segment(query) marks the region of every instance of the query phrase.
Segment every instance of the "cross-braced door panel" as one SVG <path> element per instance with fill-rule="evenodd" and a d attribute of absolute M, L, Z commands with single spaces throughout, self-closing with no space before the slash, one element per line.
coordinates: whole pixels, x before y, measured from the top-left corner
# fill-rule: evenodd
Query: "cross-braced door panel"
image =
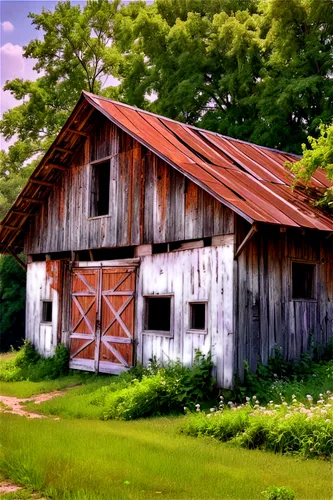
<path fill-rule="evenodd" d="M 70 367 L 79 369 L 96 370 L 106 373 L 119 373 L 133 365 L 134 357 L 133 351 L 134 345 L 134 308 L 135 286 L 135 268 L 124 268 L 74 269 L 72 279 L 72 324 L 70 358 Z"/>
<path fill-rule="evenodd" d="M 72 319 L 70 355 L 70 366 L 93 371 L 97 368 L 95 363 L 97 335 L 99 288 L 99 270 L 91 269 L 74 269 L 72 275 Z"/>
<path fill-rule="evenodd" d="M 108 367 L 117 370 L 125 369 L 133 365 L 134 318 L 135 273 L 135 270 L 130 268 L 118 268 L 116 269 L 103 269 L 102 274 L 101 313 L 101 331 L 100 354 L 99 358 L 102 371 L 105 371 Z"/>

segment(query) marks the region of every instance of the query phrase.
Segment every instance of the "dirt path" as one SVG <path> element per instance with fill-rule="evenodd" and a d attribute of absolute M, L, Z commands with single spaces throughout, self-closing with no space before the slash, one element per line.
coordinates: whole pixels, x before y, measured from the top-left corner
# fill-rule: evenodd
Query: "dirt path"
<path fill-rule="evenodd" d="M 25 492 L 24 488 L 21 487 L 7 480 L 1 481 L 1 478 L 0 480 L 0 499 L 4 495 L 16 493 L 18 494 L 18 498 L 21 498 L 20 491 Z M 40 494 L 36 493 L 31 493 L 31 494 L 30 498 L 38 500 L 46 500 L 45 498 L 40 496 Z M 22 495 L 22 498 L 27 498 L 25 494 L 24 497 Z"/>
<path fill-rule="evenodd" d="M 20 398 L 4 396 L 0 396 L 0 413 L 8 413 L 15 414 L 29 418 L 45 418 L 47 416 L 27 411 L 23 404 L 29 401 L 34 401 L 35 404 L 39 404 L 43 402 L 51 399 L 55 397 L 63 395 L 66 391 L 52 391 L 54 392 L 40 394 L 29 398 Z"/>

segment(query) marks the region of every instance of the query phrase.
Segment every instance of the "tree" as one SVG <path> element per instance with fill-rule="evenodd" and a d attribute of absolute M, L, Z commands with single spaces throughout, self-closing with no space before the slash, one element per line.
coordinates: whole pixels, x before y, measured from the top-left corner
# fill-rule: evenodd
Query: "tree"
<path fill-rule="evenodd" d="M 24 49 L 24 57 L 36 59 L 35 69 L 42 75 L 35 82 L 16 79 L 6 82 L 4 89 L 10 91 L 17 100 L 25 100 L 22 104 L 6 112 L 0 122 L 0 131 L 7 140 L 17 135 L 17 141 L 10 147 L 8 152 L 1 152 L 0 179 L 0 218 L 4 215 L 35 165 L 36 161 L 50 146 L 83 90 L 100 93 L 106 90 L 111 96 L 113 88 L 108 89 L 110 76 L 117 77 L 120 54 L 114 43 L 114 21 L 118 11 L 120 0 L 89 0 L 83 8 L 73 5 L 68 1 L 58 3 L 53 11 L 43 9 L 42 14 L 29 14 L 36 29 L 45 31 L 42 40 L 34 39 Z"/>
<path fill-rule="evenodd" d="M 333 80 L 331 76 L 333 64 L 333 6 L 331 0 L 268 0 L 264 2 L 257 0 L 234 1 L 230 0 L 155 0 L 154 4 L 144 8 L 136 8 L 130 5 L 120 11 L 123 20 L 116 22 L 117 40 L 125 56 L 119 67 L 122 80 L 120 93 L 127 100 L 173 118 L 191 123 L 235 137 L 267 146 L 300 153 L 302 144 L 310 133 L 315 136 L 319 122 L 329 123 L 333 116 Z M 151 103 L 146 99 L 149 94 L 156 99 Z"/>
<path fill-rule="evenodd" d="M 2 255 L 0 258 L 0 350 L 5 351 L 12 345 L 17 348 L 20 345 L 25 334 L 24 330 L 25 318 L 25 295 L 26 273 L 12 257 L 7 255 Z"/>
<path fill-rule="evenodd" d="M 309 147 L 305 144 L 302 145 L 303 155 L 301 160 L 295 163 L 288 163 L 289 167 L 296 176 L 296 179 L 301 179 L 307 183 L 318 168 L 324 169 L 329 180 L 333 182 L 333 124 L 325 127 L 322 123 L 320 126 L 320 134 L 317 139 L 310 136 L 308 138 Z M 330 186 L 320 199 L 319 204 L 333 211 L 333 186 Z"/>

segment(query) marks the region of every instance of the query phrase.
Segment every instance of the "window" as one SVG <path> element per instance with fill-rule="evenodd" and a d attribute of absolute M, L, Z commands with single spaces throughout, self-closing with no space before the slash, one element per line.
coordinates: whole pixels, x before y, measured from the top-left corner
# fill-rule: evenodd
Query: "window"
<path fill-rule="evenodd" d="M 307 263 L 296 262 L 292 262 L 292 299 L 305 299 L 303 300 L 315 299 L 315 271 L 316 265 Z"/>
<path fill-rule="evenodd" d="M 109 205 L 110 177 L 110 160 L 105 162 L 92 165 L 91 192 L 90 217 L 94 217 L 101 216 L 109 214 Z"/>
<path fill-rule="evenodd" d="M 171 297 L 164 297 L 159 296 L 155 297 L 146 297 L 146 321 L 145 330 L 152 331 L 162 332 L 170 334 L 171 332 Z"/>
<path fill-rule="evenodd" d="M 190 330 L 206 330 L 206 308 L 207 304 L 205 303 L 201 303 L 197 302 L 199 303 L 191 303 L 189 304 L 190 310 L 190 318 L 189 326 Z"/>
<path fill-rule="evenodd" d="M 42 303 L 42 315 L 41 322 L 44 323 L 51 323 L 52 321 L 52 301 L 48 300 L 43 300 Z"/>

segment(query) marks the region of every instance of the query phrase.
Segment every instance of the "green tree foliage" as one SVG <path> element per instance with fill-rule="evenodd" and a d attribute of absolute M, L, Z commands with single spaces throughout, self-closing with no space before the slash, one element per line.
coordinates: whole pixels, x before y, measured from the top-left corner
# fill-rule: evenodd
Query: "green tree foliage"
<path fill-rule="evenodd" d="M 4 89 L 9 91 L 18 101 L 23 99 L 23 103 L 5 113 L 0 123 L 0 131 L 7 140 L 17 136 L 17 140 L 6 153 L 2 150 L 0 160 L 0 218 L 4 216 L 36 164 L 36 159 L 47 150 L 77 101 L 83 89 L 100 94 L 104 86 L 106 91 L 109 84 L 108 78 L 117 76 L 119 61 L 119 53 L 113 41 L 114 21 L 121 0 L 89 0 L 83 8 L 68 1 L 58 3 L 53 11 L 43 9 L 42 14 L 29 14 L 33 24 L 37 30 L 44 30 L 43 40 L 34 39 L 24 49 L 24 57 L 36 59 L 35 69 L 42 75 L 34 82 L 17 79 L 7 81 Z M 112 94 L 112 88 L 107 93 Z"/>
<path fill-rule="evenodd" d="M 127 100 L 173 118 L 202 126 L 235 137 L 294 152 L 301 152 L 301 146 L 309 133 L 314 134 L 321 119 L 325 123 L 332 121 L 333 97 L 333 81 L 331 75 L 333 64 L 333 2 L 326 0 L 266 0 L 234 0 L 155 0 L 154 4 L 143 9 L 131 5 L 121 10 L 122 19 L 116 24 L 117 40 L 125 56 L 120 67 L 121 93 Z M 156 98 L 151 104 L 146 100 L 149 94 Z"/>
<path fill-rule="evenodd" d="M 308 139 L 309 147 L 305 144 L 302 145 L 303 154 L 301 160 L 295 163 L 288 163 L 288 165 L 292 171 L 296 176 L 297 179 L 301 179 L 307 182 L 311 179 L 311 177 L 318 168 L 322 168 L 324 169 L 329 180 L 333 182 L 333 124 L 326 126 L 321 124 L 319 128 L 321 133 L 317 139 L 309 135 Z M 319 202 L 319 204 L 332 210 L 333 208 L 333 186 L 328 188 Z"/>
<path fill-rule="evenodd" d="M 0 258 L 0 350 L 7 350 L 12 345 L 16 347 L 21 344 L 24 337 L 24 321 L 26 273 L 12 257 L 7 255 L 2 255 Z"/>

